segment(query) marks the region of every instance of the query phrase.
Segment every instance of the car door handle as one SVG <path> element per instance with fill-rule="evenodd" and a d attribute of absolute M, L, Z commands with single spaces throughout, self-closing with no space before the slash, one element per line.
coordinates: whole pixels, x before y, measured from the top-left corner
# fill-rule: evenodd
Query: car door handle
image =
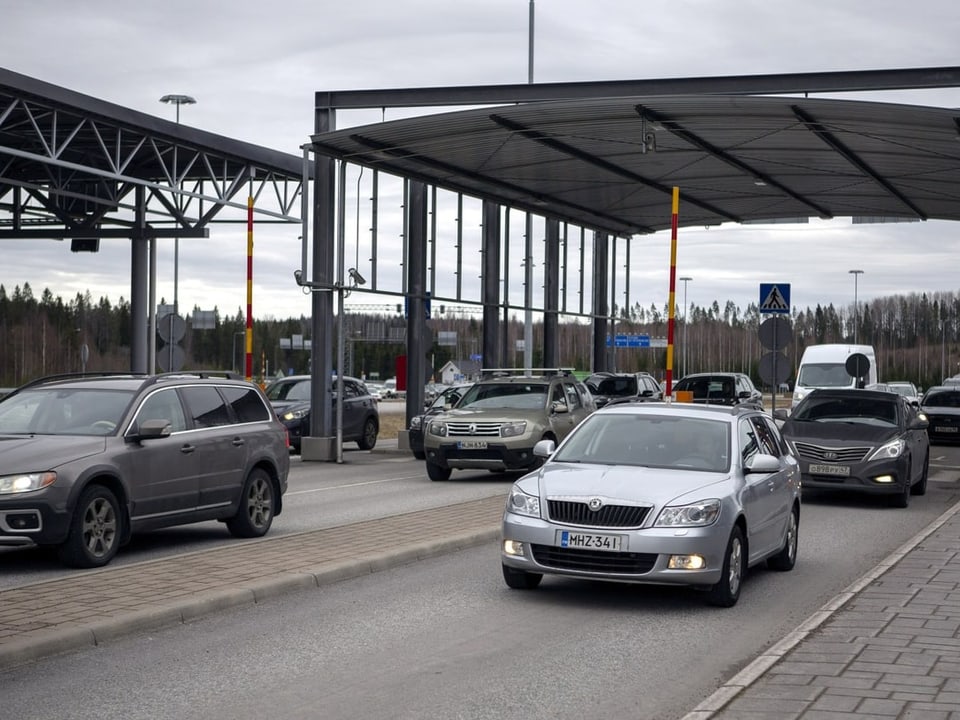
<path fill-rule="evenodd" d="M 232 440 L 232 445 L 236 447 L 243 446 L 246 442 L 242 439 L 244 438 L 236 437 Z"/>
<path fill-rule="evenodd" d="M 189 454 L 194 452 L 196 448 L 194 445 L 186 444 L 180 447 L 180 452 L 184 454 Z"/>

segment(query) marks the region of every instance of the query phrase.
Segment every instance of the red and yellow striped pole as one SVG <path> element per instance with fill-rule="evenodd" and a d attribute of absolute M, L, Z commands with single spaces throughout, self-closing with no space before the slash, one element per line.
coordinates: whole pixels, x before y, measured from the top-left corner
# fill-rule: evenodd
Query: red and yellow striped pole
<path fill-rule="evenodd" d="M 251 194 L 247 201 L 247 272 L 245 352 L 245 377 L 248 382 L 252 381 L 253 345 L 253 325 L 252 308 L 253 286 L 253 216 L 254 200 Z"/>
<path fill-rule="evenodd" d="M 676 258 L 679 202 L 679 187 L 673 187 L 672 200 L 671 241 L 668 310 L 668 326 L 666 372 L 666 397 L 672 396 L 672 378 L 674 347 L 675 301 L 676 266 Z"/>

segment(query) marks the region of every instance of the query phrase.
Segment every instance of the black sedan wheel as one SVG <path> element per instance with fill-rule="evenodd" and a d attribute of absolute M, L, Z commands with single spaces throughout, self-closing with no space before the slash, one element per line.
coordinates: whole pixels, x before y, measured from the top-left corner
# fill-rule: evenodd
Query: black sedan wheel
<path fill-rule="evenodd" d="M 376 421 L 371 417 L 365 421 L 361 438 L 356 442 L 361 450 L 372 450 L 376 444 L 378 436 L 378 426 Z"/>

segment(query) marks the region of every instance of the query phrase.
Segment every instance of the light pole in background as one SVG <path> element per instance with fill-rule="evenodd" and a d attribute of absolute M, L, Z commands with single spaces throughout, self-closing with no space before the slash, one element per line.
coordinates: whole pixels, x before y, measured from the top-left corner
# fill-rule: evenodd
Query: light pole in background
<path fill-rule="evenodd" d="M 179 125 L 180 119 L 180 106 L 186 104 L 196 104 L 196 99 L 188 95 L 180 94 L 169 94 L 161 97 L 159 101 L 168 104 L 174 104 L 176 108 L 176 124 Z M 178 301 L 178 277 L 179 255 L 179 238 L 176 236 L 174 250 L 174 289 L 173 302 L 175 315 L 179 312 Z M 174 147 L 173 164 L 173 172 L 174 178 L 178 178 L 179 172 L 177 165 L 176 143 Z M 182 204 L 179 194 L 176 199 L 177 208 L 182 210 Z M 179 188 L 179 180 L 177 184 Z"/>
<path fill-rule="evenodd" d="M 678 279 L 684 283 L 684 308 L 683 319 L 684 323 L 683 332 L 683 375 L 686 375 L 688 371 L 687 358 L 687 349 L 688 345 L 687 340 L 687 318 L 688 314 L 687 295 L 687 283 L 694 279 L 691 277 L 685 276 Z"/>
<path fill-rule="evenodd" d="M 857 294 L 858 290 L 858 276 L 865 272 L 861 269 L 852 269 L 847 272 L 854 275 L 855 285 L 854 310 L 854 321 L 853 344 L 856 345 L 858 340 L 857 336 L 858 334 L 859 315 Z"/>

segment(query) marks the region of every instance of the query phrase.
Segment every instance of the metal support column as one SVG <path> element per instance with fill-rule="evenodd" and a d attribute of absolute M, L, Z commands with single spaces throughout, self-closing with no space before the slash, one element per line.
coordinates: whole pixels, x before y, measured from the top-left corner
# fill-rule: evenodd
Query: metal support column
<path fill-rule="evenodd" d="M 607 353 L 606 342 L 608 331 L 607 325 L 608 309 L 608 241 L 609 237 L 606 233 L 594 232 L 593 272 L 593 300 L 592 304 L 593 326 L 593 372 L 607 371 Z"/>
<path fill-rule="evenodd" d="M 543 322 L 544 330 L 543 367 L 550 368 L 555 368 L 560 366 L 558 321 L 559 305 L 560 243 L 559 220 L 552 218 L 547 218 L 545 224 L 545 256 L 544 279 L 544 313 Z"/>
<path fill-rule="evenodd" d="M 420 181 L 410 181 L 408 185 L 407 212 L 407 261 L 405 266 L 408 310 L 406 348 L 407 355 L 406 396 L 406 428 L 414 416 L 422 414 L 423 409 L 427 356 L 432 344 L 426 323 L 426 282 L 428 199 L 427 186 Z"/>
<path fill-rule="evenodd" d="M 484 201 L 482 207 L 482 286 L 481 291 L 483 307 L 482 343 L 481 351 L 483 367 L 492 367 L 501 359 L 499 329 L 500 291 L 500 206 L 494 202 Z"/>

